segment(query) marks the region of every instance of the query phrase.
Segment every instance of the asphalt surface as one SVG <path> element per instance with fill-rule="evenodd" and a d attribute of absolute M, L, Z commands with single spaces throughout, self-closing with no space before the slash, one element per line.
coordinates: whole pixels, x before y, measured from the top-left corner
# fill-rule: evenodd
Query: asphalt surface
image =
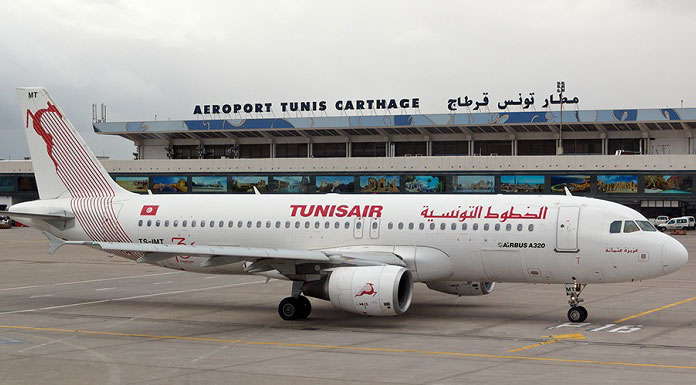
<path fill-rule="evenodd" d="M 696 234 L 676 237 L 690 250 L 690 263 L 674 274 L 649 281 L 588 286 L 583 295 L 590 315 L 586 324 L 567 324 L 567 299 L 561 285 L 499 284 L 492 295 L 476 297 L 456 297 L 428 290 L 418 283 L 410 311 L 399 317 L 371 318 L 341 312 L 322 300 L 312 299 L 313 313 L 307 321 L 283 322 L 277 314 L 278 301 L 290 294 L 290 283 L 249 276 L 205 275 L 173 271 L 109 256 L 88 248 L 64 247 L 53 256 L 47 254 L 48 241 L 34 229 L 0 230 L 0 384 L 244 384 L 435 383 L 557 384 L 561 383 L 674 384 L 693 383 L 696 376 Z"/>

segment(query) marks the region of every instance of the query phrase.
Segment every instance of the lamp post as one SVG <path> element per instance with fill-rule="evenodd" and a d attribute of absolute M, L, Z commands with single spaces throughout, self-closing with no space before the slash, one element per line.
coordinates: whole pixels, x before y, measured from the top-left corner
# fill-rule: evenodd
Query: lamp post
<path fill-rule="evenodd" d="M 562 115 L 563 109 L 563 92 L 565 92 L 565 81 L 557 81 L 557 92 L 559 93 L 560 103 L 560 114 L 559 137 L 559 145 L 557 149 L 557 155 L 563 155 L 564 151 L 563 146 L 562 129 L 563 119 Z"/>

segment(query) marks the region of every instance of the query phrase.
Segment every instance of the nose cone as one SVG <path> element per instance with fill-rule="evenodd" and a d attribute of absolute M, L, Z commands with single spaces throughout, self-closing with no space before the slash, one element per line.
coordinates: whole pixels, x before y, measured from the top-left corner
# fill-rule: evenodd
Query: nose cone
<path fill-rule="evenodd" d="M 663 264 L 663 268 L 665 275 L 676 271 L 688 262 L 688 254 L 687 250 L 680 242 L 670 236 L 664 243 L 662 248 Z"/>

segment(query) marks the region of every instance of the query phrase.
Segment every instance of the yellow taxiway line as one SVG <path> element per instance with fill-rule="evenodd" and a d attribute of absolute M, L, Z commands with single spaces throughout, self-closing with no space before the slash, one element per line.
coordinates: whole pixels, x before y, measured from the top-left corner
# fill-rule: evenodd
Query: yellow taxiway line
<path fill-rule="evenodd" d="M 518 348 L 507 351 L 512 353 L 533 348 L 554 343 L 563 340 L 585 340 L 585 337 L 581 334 L 577 333 L 575 334 L 562 334 L 558 335 L 546 336 L 543 338 L 550 338 L 550 340 Z"/>
<path fill-rule="evenodd" d="M 666 305 L 629 316 L 614 321 L 614 323 L 620 323 L 632 319 L 663 310 L 685 303 L 696 300 L 696 297 L 692 297 L 687 299 L 679 301 Z"/>
<path fill-rule="evenodd" d="M 415 349 L 402 349 L 371 347 L 359 347 L 351 346 L 293 343 L 289 343 L 265 341 L 255 341 L 235 339 L 224 339 L 205 337 L 172 336 L 145 334 L 65 329 L 14 325 L 0 325 L 0 329 L 13 330 L 39 331 L 91 335 L 127 337 L 153 339 L 209 342 L 218 343 L 235 343 L 249 345 L 260 345 L 282 347 L 297 347 L 329 350 L 381 352 L 388 353 L 408 353 L 424 355 L 432 355 L 507 360 L 567 363 L 579 364 L 613 366 L 696 370 L 696 366 L 686 365 L 678 365 L 613 361 L 606 361 L 544 357 L 536 357 L 512 355 L 506 355 L 437 351 L 431 351 Z"/>

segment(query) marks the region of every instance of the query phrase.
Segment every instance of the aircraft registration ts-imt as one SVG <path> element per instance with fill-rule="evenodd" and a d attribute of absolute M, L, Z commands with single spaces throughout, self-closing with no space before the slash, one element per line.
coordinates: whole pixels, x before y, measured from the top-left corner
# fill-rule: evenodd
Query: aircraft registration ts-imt
<path fill-rule="evenodd" d="M 228 274 L 251 274 L 292 281 L 290 296 L 280 301 L 278 312 L 284 320 L 304 319 L 312 312 L 308 296 L 330 301 L 335 307 L 353 313 L 376 316 L 399 315 L 409 310 L 415 281 L 425 283 L 430 289 L 460 296 L 490 294 L 498 282 L 564 284 L 569 300 L 568 320 L 579 323 L 588 317 L 580 294 L 587 284 L 624 282 L 657 277 L 674 272 L 686 263 L 689 257 L 682 243 L 658 231 L 637 211 L 612 202 L 569 195 L 361 195 L 317 194 L 297 195 L 263 194 L 235 195 L 138 195 L 125 190 L 113 181 L 45 89 L 20 87 L 17 91 L 40 199 L 11 206 L 9 215 L 43 231 L 50 241 L 49 253 L 64 245 L 84 245 L 142 263 L 194 272 Z"/>

